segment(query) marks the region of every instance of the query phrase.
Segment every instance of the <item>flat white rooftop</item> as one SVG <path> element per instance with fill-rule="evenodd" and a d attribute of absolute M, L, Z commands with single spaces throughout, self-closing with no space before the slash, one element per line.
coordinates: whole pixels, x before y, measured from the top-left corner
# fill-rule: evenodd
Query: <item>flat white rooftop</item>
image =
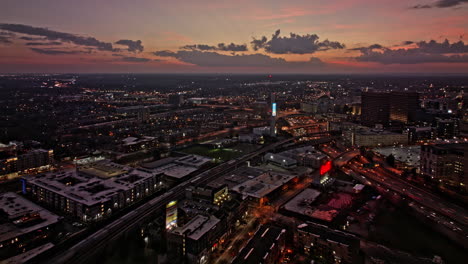
<path fill-rule="evenodd" d="M 88 169 L 82 171 L 75 169 L 65 170 L 38 175 L 31 178 L 26 178 L 27 182 L 59 194 L 72 200 L 89 206 L 95 204 L 107 201 L 118 192 L 129 190 L 133 188 L 149 178 L 156 176 L 158 174 L 142 169 L 136 169 L 116 164 L 116 170 L 108 172 L 101 170 L 101 161 L 97 167 L 88 166 Z M 107 177 L 96 177 L 100 173 L 105 174 Z M 109 163 L 107 160 L 103 163 Z"/>

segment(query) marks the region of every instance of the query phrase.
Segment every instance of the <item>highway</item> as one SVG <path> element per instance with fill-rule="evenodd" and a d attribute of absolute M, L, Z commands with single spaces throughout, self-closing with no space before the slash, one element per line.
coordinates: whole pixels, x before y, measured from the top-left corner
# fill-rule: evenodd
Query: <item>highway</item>
<path fill-rule="evenodd" d="M 467 229 L 468 223 L 468 215 L 465 209 L 447 201 L 401 179 L 394 177 L 382 167 L 372 168 L 363 168 L 362 165 L 367 162 L 361 157 L 359 161 L 354 160 L 342 168 L 343 171 L 366 185 L 371 185 L 386 192 L 392 192 L 412 200 L 408 205 L 412 207 L 424 212 L 427 217 L 432 219 L 438 223 L 466 238 L 468 235 Z"/>
<path fill-rule="evenodd" d="M 258 150 L 231 161 L 219 165 L 198 175 L 194 178 L 186 181 L 178 185 L 162 195 L 155 198 L 137 208 L 92 234 L 88 237 L 73 246 L 67 250 L 58 254 L 47 262 L 52 263 L 65 263 L 69 264 L 78 263 L 86 263 L 108 243 L 122 234 L 126 232 L 134 229 L 151 217 L 156 212 L 163 211 L 167 203 L 171 201 L 181 199 L 184 195 L 185 189 L 189 186 L 205 183 L 227 172 L 232 170 L 243 163 L 261 154 L 271 151 L 277 147 L 294 140 L 294 138 L 288 138 L 264 147 Z"/>

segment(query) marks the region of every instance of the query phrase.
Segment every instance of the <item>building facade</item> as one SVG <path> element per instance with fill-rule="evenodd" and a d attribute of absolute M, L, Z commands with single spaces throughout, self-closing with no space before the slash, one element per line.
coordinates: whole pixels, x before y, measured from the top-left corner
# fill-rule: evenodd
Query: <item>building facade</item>
<path fill-rule="evenodd" d="M 460 187 L 462 189 L 466 189 L 468 184 L 468 143 L 464 143 L 462 144 L 449 144 L 427 145 L 421 146 L 421 156 L 420 169 L 422 174 L 431 178 L 439 181 L 444 184 Z"/>

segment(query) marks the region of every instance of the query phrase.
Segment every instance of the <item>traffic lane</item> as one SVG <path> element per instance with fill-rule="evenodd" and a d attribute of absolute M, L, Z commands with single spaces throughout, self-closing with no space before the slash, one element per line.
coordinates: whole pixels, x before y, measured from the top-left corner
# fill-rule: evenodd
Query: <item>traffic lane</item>
<path fill-rule="evenodd" d="M 413 200 L 415 200 L 423 205 L 431 208 L 435 211 L 441 214 L 451 218 L 462 225 L 466 225 L 467 216 L 460 216 L 454 213 L 456 211 L 448 205 L 437 200 L 432 199 L 431 197 L 427 197 L 424 193 L 421 193 L 416 190 L 412 189 L 408 189 L 406 185 L 392 179 L 386 179 L 377 177 L 373 177 L 377 174 L 373 174 L 367 170 L 363 170 L 355 165 L 351 165 L 351 168 L 355 171 L 361 174 L 361 178 L 366 179 L 366 177 L 374 181 L 379 182 L 375 185 L 379 186 L 384 185 L 389 190 L 395 191 L 406 195 L 411 198 L 417 198 Z M 368 180 L 366 184 L 372 185 Z"/>

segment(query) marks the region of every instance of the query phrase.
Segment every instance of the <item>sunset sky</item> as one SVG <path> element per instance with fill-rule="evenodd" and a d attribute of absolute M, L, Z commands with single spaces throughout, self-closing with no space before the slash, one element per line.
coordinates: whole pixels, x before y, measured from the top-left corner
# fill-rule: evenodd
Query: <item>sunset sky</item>
<path fill-rule="evenodd" d="M 309 73 L 313 74 L 332 73 L 468 73 L 468 0 L 289 0 L 239 0 L 235 1 L 215 0 L 108 0 L 5 0 L 0 11 L 0 73 L 31 72 L 45 73 L 62 72 L 80 72 L 191 73 Z"/>

